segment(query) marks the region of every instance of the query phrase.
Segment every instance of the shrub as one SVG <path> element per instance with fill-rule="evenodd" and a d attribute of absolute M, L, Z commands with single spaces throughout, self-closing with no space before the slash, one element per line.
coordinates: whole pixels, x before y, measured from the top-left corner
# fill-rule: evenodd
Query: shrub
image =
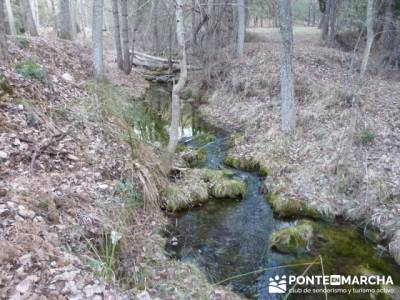
<path fill-rule="evenodd" d="M 24 35 L 20 35 L 16 37 L 16 43 L 19 48 L 24 49 L 22 48 L 26 48 L 28 47 L 30 42 L 29 42 L 28 38 Z"/>
<path fill-rule="evenodd" d="M 359 137 L 361 144 L 365 145 L 369 145 L 373 143 L 375 139 L 375 134 L 372 130 L 367 128 L 362 131 Z"/>
<path fill-rule="evenodd" d="M 23 76 L 27 78 L 34 78 L 39 80 L 42 81 L 45 79 L 47 73 L 45 69 L 44 69 L 38 64 L 31 59 L 27 59 L 18 64 L 16 68 L 17 72 L 21 74 Z"/>
<path fill-rule="evenodd" d="M 115 185 L 114 190 L 114 192 L 120 195 L 125 201 L 127 209 L 131 209 L 137 207 L 141 202 L 141 194 L 135 190 L 132 184 L 128 182 L 120 181 Z"/>

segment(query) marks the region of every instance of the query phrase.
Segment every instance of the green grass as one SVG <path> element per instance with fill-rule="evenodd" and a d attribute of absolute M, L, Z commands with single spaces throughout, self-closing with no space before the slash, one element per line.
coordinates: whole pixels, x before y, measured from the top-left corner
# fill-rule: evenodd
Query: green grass
<path fill-rule="evenodd" d="M 19 48 L 24 49 L 28 47 L 30 43 L 28 39 L 25 35 L 18 35 L 16 38 L 16 43 Z"/>
<path fill-rule="evenodd" d="M 43 82 L 48 72 L 33 60 L 31 59 L 27 59 L 17 64 L 16 68 L 17 72 L 26 78 L 32 78 L 36 79 Z"/>
<path fill-rule="evenodd" d="M 307 222 L 305 222 L 299 225 L 287 227 L 276 231 L 271 234 L 269 238 L 269 247 L 274 248 L 281 252 L 286 253 L 304 253 L 310 251 L 309 247 L 312 241 L 313 235 L 313 229 L 312 225 Z"/>
<path fill-rule="evenodd" d="M 137 191 L 135 189 L 131 183 L 124 181 L 118 181 L 114 188 L 114 194 L 118 194 L 122 199 L 124 199 L 126 205 L 124 206 L 128 209 L 134 209 L 138 207 L 143 204 L 142 203 L 141 194 Z"/>
<path fill-rule="evenodd" d="M 106 282 L 111 282 L 115 281 L 115 274 L 117 255 L 117 250 L 118 242 L 121 238 L 120 234 L 114 230 L 109 233 L 109 232 L 105 230 L 102 235 L 103 244 L 98 249 L 92 240 L 86 239 L 88 246 L 92 253 L 94 257 L 88 257 L 89 262 L 89 266 L 94 270 L 97 275 L 106 280 Z"/>

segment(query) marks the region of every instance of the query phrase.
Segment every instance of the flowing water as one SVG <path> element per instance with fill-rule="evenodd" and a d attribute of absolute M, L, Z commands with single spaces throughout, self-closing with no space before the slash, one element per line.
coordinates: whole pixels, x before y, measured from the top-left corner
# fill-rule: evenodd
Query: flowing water
<path fill-rule="evenodd" d="M 169 237 L 176 239 L 178 243 L 168 244 L 166 249 L 173 258 L 194 262 L 207 274 L 210 282 L 228 284 L 237 292 L 249 298 L 262 299 L 284 299 L 285 294 L 269 294 L 268 287 L 270 278 L 279 275 L 301 275 L 307 267 L 306 263 L 312 262 L 321 255 L 324 266 L 324 274 L 353 275 L 391 275 L 396 286 L 400 283 L 400 269 L 381 247 L 368 243 L 364 237 L 356 227 L 347 224 L 336 224 L 314 223 L 318 233 L 310 254 L 296 255 L 281 254 L 268 248 L 268 238 L 272 231 L 285 227 L 295 225 L 299 220 L 282 220 L 275 218 L 270 206 L 265 200 L 263 185 L 264 178 L 257 174 L 235 169 L 235 175 L 246 181 L 247 191 L 243 199 L 217 201 L 212 198 L 206 205 L 172 215 Z M 217 138 L 206 146 L 207 158 L 203 167 L 214 169 L 229 168 L 222 163 L 227 146 L 226 141 L 227 134 L 212 128 L 203 122 L 192 105 L 186 104 L 182 108 L 183 113 L 180 133 L 181 141 L 189 147 L 196 148 L 196 143 L 190 138 L 199 133 L 208 132 L 214 133 Z M 167 131 L 169 120 L 169 106 L 170 100 L 168 90 L 161 86 L 153 86 L 148 93 L 145 101 L 155 117 L 144 128 L 148 128 L 143 132 L 139 129 L 138 133 L 146 140 L 155 144 L 165 144 L 168 138 Z M 329 299 L 387 299 L 383 293 L 372 297 L 368 293 L 348 294 L 338 293 L 329 294 Z M 288 299 L 324 299 L 323 294 L 300 294 L 292 293 Z M 320 263 L 309 268 L 307 275 L 321 275 L 322 271 Z M 304 265 L 279 268 L 275 267 L 302 263 Z M 348 292 L 352 287 L 346 286 Z"/>

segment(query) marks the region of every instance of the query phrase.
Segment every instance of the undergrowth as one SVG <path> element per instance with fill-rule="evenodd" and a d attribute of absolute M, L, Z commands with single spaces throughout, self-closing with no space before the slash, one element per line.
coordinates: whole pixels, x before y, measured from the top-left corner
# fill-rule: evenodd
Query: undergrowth
<path fill-rule="evenodd" d="M 27 59 L 17 64 L 16 69 L 18 73 L 27 78 L 32 78 L 36 79 L 43 82 L 48 72 L 37 63 L 33 60 L 31 59 Z"/>

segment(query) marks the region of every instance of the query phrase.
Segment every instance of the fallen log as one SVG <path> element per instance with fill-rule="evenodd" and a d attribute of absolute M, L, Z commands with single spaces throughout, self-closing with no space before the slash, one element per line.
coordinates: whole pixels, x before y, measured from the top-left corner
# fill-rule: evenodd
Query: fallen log
<path fill-rule="evenodd" d="M 148 70 L 157 72 L 157 75 L 167 75 L 171 73 L 175 73 L 180 71 L 180 64 L 179 60 L 172 60 L 165 58 L 149 55 L 145 53 L 135 51 L 134 53 L 131 53 L 131 59 L 133 66 L 142 68 Z M 195 66 L 188 66 L 188 70 L 199 70 L 202 68 Z"/>

